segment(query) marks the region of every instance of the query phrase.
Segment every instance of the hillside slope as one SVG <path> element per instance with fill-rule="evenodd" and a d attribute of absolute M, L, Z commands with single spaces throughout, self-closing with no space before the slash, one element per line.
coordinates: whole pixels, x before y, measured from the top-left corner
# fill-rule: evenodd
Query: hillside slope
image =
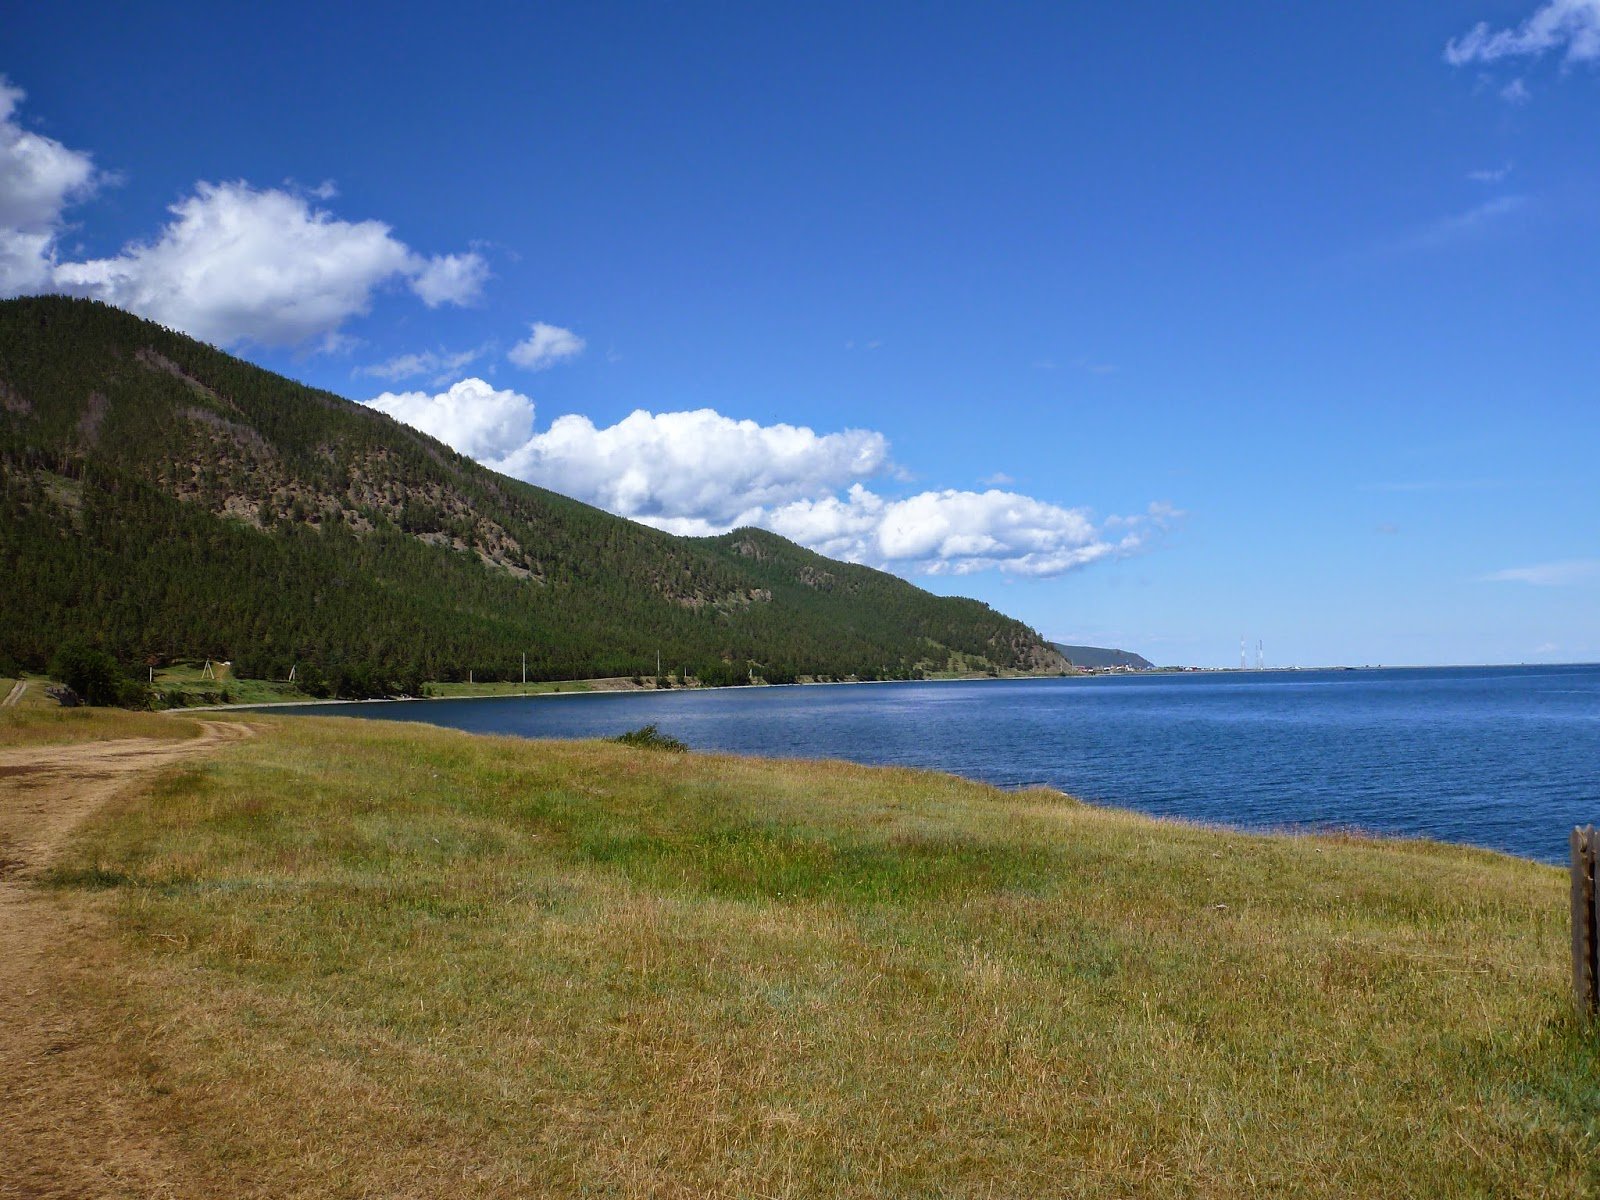
<path fill-rule="evenodd" d="M 1049 644 L 1074 666 L 1089 668 L 1127 667 L 1137 670 L 1154 670 L 1154 664 L 1139 654 L 1120 649 L 1072 645 L 1053 642 Z"/>
<path fill-rule="evenodd" d="M 86 637 L 128 660 L 202 655 L 233 659 L 241 674 L 283 674 L 294 661 L 359 682 L 511 677 L 526 652 L 530 679 L 654 673 L 656 660 L 713 679 L 742 679 L 751 661 L 771 679 L 805 674 L 901 676 L 963 656 L 1000 668 L 1056 670 L 1062 660 L 1034 631 L 976 601 L 936 597 L 884 572 L 828 560 L 764 531 L 740 530 L 708 540 L 673 537 L 491 471 L 382 414 L 284 378 L 126 313 L 95 302 L 43 297 L 0 302 L 0 556 L 7 619 L 0 623 L 0 660 L 41 667 L 61 639 Z"/>

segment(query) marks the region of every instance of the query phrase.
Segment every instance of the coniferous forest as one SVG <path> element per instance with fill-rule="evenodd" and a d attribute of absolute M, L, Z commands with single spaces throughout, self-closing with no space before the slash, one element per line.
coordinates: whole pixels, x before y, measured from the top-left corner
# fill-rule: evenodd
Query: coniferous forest
<path fill-rule="evenodd" d="M 520 678 L 524 653 L 530 680 L 655 674 L 657 662 L 712 684 L 816 676 L 901 679 L 958 660 L 997 669 L 1056 670 L 1063 662 L 1035 632 L 976 601 L 937 597 L 885 572 L 829 560 L 763 530 L 742 529 L 714 538 L 678 538 L 495 473 L 380 413 L 285 378 L 96 301 L 41 297 L 0 301 L 0 669 L 42 669 L 64 642 L 98 646 L 128 666 L 202 657 L 232 660 L 239 676 L 281 679 L 289 670 L 347 696 L 418 690 L 424 680 Z"/>

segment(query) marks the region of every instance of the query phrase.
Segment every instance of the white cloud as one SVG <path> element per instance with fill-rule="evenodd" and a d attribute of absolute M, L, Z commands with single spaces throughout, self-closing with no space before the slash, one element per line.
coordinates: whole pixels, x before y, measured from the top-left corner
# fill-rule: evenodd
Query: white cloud
<path fill-rule="evenodd" d="M 466 305 L 477 300 L 489 275 L 487 262 L 475 252 L 466 254 L 438 256 L 424 260 L 413 257 L 414 276 L 411 281 L 411 289 L 432 309 L 445 304 Z"/>
<path fill-rule="evenodd" d="M 65 208 L 92 193 L 99 179 L 90 155 L 69 149 L 59 142 L 27 131 L 14 117 L 26 94 L 0 77 L 0 295 L 13 295 L 49 287 L 55 243 L 63 228 Z"/>
<path fill-rule="evenodd" d="M 1502 99 L 1511 104 L 1524 104 L 1531 98 L 1531 93 L 1522 79 L 1517 77 L 1500 89 L 1499 94 Z"/>
<path fill-rule="evenodd" d="M 1492 31 L 1487 23 L 1481 22 L 1463 36 L 1447 42 L 1445 60 L 1457 66 L 1475 63 L 1491 63 L 1502 59 L 1520 57 L 1538 58 L 1550 52 L 1564 49 L 1567 62 L 1600 61 L 1600 0 L 1548 0 L 1517 28 Z"/>
<path fill-rule="evenodd" d="M 432 384 L 441 385 L 451 377 L 486 353 L 487 347 L 479 347 L 461 352 L 429 351 L 399 355 L 384 362 L 361 368 L 355 373 L 394 381 L 429 375 Z"/>
<path fill-rule="evenodd" d="M 1518 582 L 1538 586 L 1567 586 L 1600 580 L 1600 559 L 1568 560 L 1500 570 L 1482 577 L 1484 582 Z"/>
<path fill-rule="evenodd" d="M 1134 517 L 1111 517 L 1097 525 L 1085 509 L 1060 506 L 1008 491 L 927 491 L 903 498 L 882 497 L 862 481 L 893 472 L 887 440 L 880 433 L 855 429 L 821 435 L 809 428 L 732 419 L 710 409 L 656 414 L 641 410 L 604 429 L 580 414 L 559 417 L 544 432 L 533 433 L 534 405 L 528 397 L 468 378 L 440 395 L 387 393 L 369 403 L 499 470 L 675 534 L 702 537 L 746 525 L 763 526 L 830 556 L 908 573 L 965 574 L 991 569 L 1022 576 L 1053 576 L 1091 562 L 1136 552 L 1183 514 L 1161 503 Z"/>
<path fill-rule="evenodd" d="M 60 261 L 58 243 L 66 228 L 65 211 L 90 193 L 100 178 L 88 155 L 26 131 L 13 118 L 24 93 L 0 79 L 0 296 L 54 290 L 103 299 L 204 339 L 220 343 L 298 344 L 318 338 L 332 344 L 345 320 L 367 311 L 377 288 L 404 282 L 429 307 L 475 300 L 489 271 L 477 253 L 426 257 L 405 246 L 382 221 L 343 221 L 312 203 L 336 194 L 330 182 L 308 193 L 297 188 L 257 189 L 244 182 L 202 183 L 170 208 L 171 220 L 150 239 L 130 242 L 115 256 L 78 262 Z"/>
<path fill-rule="evenodd" d="M 498 469 L 633 518 L 655 523 L 667 520 L 696 522 L 695 530 L 727 529 L 743 522 L 752 510 L 817 494 L 878 473 L 888 463 L 888 444 L 880 433 L 856 429 L 820 435 L 808 428 L 782 424 L 764 426 L 705 410 L 654 414 L 640 409 L 609 428 L 597 428 L 586 416 L 565 415 L 497 465 Z"/>
<path fill-rule="evenodd" d="M 900 500 L 884 499 L 856 483 L 844 498 L 832 496 L 789 504 L 767 514 L 767 527 L 832 557 L 930 574 L 966 574 L 989 569 L 1030 576 L 1055 575 L 1118 552 L 1118 546 L 1103 539 L 1085 510 L 1065 508 L 1006 491 L 928 491 Z"/>
<path fill-rule="evenodd" d="M 305 197 L 274 189 L 258 190 L 242 182 L 215 184 L 201 182 L 193 193 L 170 208 L 174 219 L 150 242 L 128 244 L 116 257 L 56 265 L 52 281 L 64 290 L 92 295 L 207 340 L 228 344 L 244 341 L 287 346 L 334 335 L 348 318 L 368 312 L 374 290 L 395 280 L 407 280 L 427 304 L 469 299 L 472 268 L 473 255 L 427 259 L 412 252 L 380 221 L 347 222 L 309 205 Z"/>
<path fill-rule="evenodd" d="M 465 455 L 491 464 L 525 445 L 532 435 L 535 408 L 531 399 L 512 390 L 497 390 L 480 378 L 463 379 L 443 393 L 431 395 L 423 392 L 385 393 L 365 403 L 450 445 Z"/>
<path fill-rule="evenodd" d="M 535 371 L 544 369 L 561 361 L 578 356 L 586 348 L 585 340 L 570 330 L 542 322 L 533 322 L 529 337 L 512 348 L 507 355 L 510 361 L 519 366 Z"/>
<path fill-rule="evenodd" d="M 1512 170 L 1511 164 L 1507 163 L 1501 167 L 1492 169 L 1478 169 L 1467 172 L 1467 178 L 1474 182 L 1489 184 L 1493 184 L 1501 182 L 1507 178 Z"/>

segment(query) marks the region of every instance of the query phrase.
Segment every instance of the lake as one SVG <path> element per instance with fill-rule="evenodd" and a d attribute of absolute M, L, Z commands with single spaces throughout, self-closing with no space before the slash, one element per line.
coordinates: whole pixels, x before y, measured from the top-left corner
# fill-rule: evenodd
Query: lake
<path fill-rule="evenodd" d="M 1600 820 L 1600 665 L 1525 667 L 1239 672 L 591 694 L 318 706 L 283 711 L 426 722 L 476 732 L 547 738 L 607 736 L 652 723 L 696 749 L 774 756 L 827 757 L 939 769 L 1006 787 L 1046 785 L 1092 801 L 1151 813 L 1257 829 L 1355 829 L 1472 844 L 1550 862 L 1565 862 L 1570 826 Z"/>

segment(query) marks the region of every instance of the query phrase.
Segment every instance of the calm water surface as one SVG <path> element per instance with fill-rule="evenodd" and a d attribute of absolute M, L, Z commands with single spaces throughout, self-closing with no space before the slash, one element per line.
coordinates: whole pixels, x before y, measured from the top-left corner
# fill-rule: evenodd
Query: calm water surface
<path fill-rule="evenodd" d="M 695 748 L 774 756 L 827 757 L 934 768 L 1007 787 L 1044 784 L 1087 799 L 1153 813 L 1254 828 L 1350 827 L 1479 845 L 1551 862 L 1565 861 L 1570 826 L 1600 820 L 1600 666 L 1200 674 L 1035 680 L 792 687 L 633 694 L 601 694 L 324 706 L 287 711 L 426 722 L 477 732 L 539 737 L 609 736 L 651 722 Z"/>

